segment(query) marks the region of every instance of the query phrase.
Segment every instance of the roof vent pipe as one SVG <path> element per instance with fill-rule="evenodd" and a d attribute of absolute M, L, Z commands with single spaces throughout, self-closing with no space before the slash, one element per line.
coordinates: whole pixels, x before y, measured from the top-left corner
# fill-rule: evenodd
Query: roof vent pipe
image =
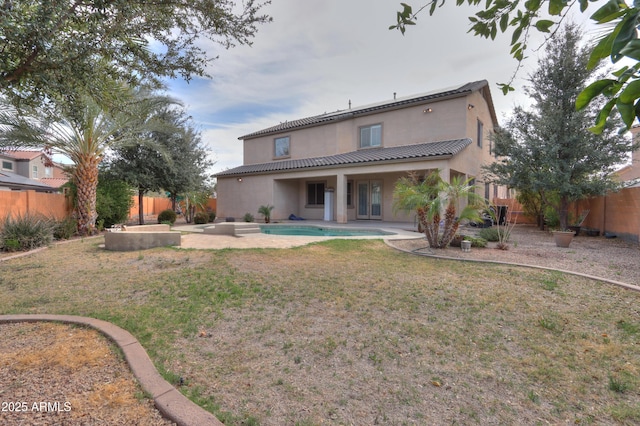
<path fill-rule="evenodd" d="M 394 100 L 396 100 L 396 92 L 394 92 L 393 95 Z"/>
<path fill-rule="evenodd" d="M 348 106 L 349 104 L 349 109 L 351 109 L 351 101 L 349 98 Z"/>

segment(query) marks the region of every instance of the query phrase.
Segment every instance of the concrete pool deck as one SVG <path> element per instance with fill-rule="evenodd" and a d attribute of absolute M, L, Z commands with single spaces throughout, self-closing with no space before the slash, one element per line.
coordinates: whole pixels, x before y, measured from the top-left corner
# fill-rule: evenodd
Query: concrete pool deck
<path fill-rule="evenodd" d="M 282 221 L 274 224 L 282 224 L 296 226 L 313 226 L 329 228 L 350 229 L 377 229 L 395 234 L 391 235 L 339 237 L 331 236 L 287 236 L 257 233 L 238 236 L 204 234 L 203 229 L 206 225 L 181 225 L 172 227 L 172 231 L 179 231 L 184 232 L 180 248 L 204 249 L 247 248 L 288 248 L 307 245 L 311 243 L 325 241 L 338 238 L 343 239 L 402 239 L 421 238 L 425 236 L 412 229 L 412 224 L 406 223 L 384 222 L 351 222 L 347 224 L 339 224 L 332 222 L 307 220 L 303 221 Z"/>

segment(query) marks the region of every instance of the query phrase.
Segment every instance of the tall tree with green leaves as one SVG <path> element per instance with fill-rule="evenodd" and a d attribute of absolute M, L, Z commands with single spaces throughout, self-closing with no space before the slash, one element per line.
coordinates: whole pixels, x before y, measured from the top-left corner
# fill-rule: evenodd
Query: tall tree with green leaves
<path fill-rule="evenodd" d="M 208 170 L 214 163 L 208 158 L 207 151 L 203 145 L 200 133 L 192 122 L 190 117 L 183 110 L 175 109 L 167 109 L 162 113 L 160 118 L 173 126 L 177 131 L 169 132 L 160 130 L 153 132 L 152 137 L 163 149 L 170 160 L 170 164 L 162 170 L 159 177 L 162 189 L 169 192 L 172 203 L 172 209 L 176 210 L 176 203 L 178 195 L 205 188 L 209 177 Z"/>
<path fill-rule="evenodd" d="M 143 226 L 144 222 L 144 195 L 150 191 L 157 191 L 161 189 L 160 177 L 164 170 L 170 166 L 170 160 L 158 145 L 145 144 L 143 140 L 138 143 L 120 147 L 116 150 L 109 162 L 108 166 L 109 174 L 116 176 L 127 183 L 137 191 L 139 212 L 138 223 Z"/>
<path fill-rule="evenodd" d="M 570 202 L 592 196 L 601 195 L 618 187 L 612 175 L 617 164 L 621 163 L 634 148 L 631 138 L 620 134 L 616 129 L 615 123 L 611 122 L 598 135 L 588 130 L 600 106 L 594 103 L 584 110 L 576 111 L 574 104 L 581 91 L 595 75 L 585 66 L 589 59 L 589 51 L 580 46 L 580 33 L 576 26 L 567 25 L 560 35 L 546 44 L 545 55 L 538 62 L 538 68 L 529 78 L 530 86 L 525 90 L 533 102 L 531 109 L 516 107 L 510 119 L 493 136 L 494 152 L 500 161 L 484 167 L 487 179 L 526 192 L 540 195 L 544 204 L 553 206 L 559 216 L 561 229 L 568 229 L 568 209 Z"/>
<path fill-rule="evenodd" d="M 96 232 L 96 191 L 98 180 L 98 167 L 108 149 L 118 146 L 133 144 L 140 140 L 140 134 L 153 128 L 154 124 L 150 119 L 151 112 L 173 101 L 169 98 L 161 96 L 149 96 L 139 93 L 139 97 L 130 103 L 127 108 L 122 107 L 119 113 L 105 110 L 88 96 L 81 97 L 73 113 L 54 122 L 43 119 L 35 110 L 32 115 L 26 115 L 7 105 L 0 106 L 0 146 L 11 147 L 20 147 L 45 148 L 49 151 L 66 155 L 74 164 L 71 175 L 77 188 L 77 199 L 75 213 L 78 224 L 78 232 L 82 235 L 90 235 Z"/>
<path fill-rule="evenodd" d="M 583 88 L 582 92 L 576 99 L 576 109 L 584 109 L 593 100 L 602 96 L 607 100 L 601 104 L 592 131 L 604 132 L 607 119 L 618 112 L 626 127 L 630 128 L 640 115 L 640 40 L 638 36 L 640 25 L 640 3 L 636 1 L 620 0 L 610 0 L 603 2 L 584 0 L 571 1 L 561 0 L 542 1 L 538 0 L 516 1 L 504 0 L 455 0 L 456 6 L 469 5 L 474 7 L 480 5 L 480 11 L 469 17 L 471 25 L 469 32 L 484 38 L 495 39 L 499 32 L 504 33 L 511 32 L 511 54 L 519 63 L 510 82 L 498 84 L 505 94 L 515 89 L 511 85 L 530 49 L 529 45 L 531 33 L 535 31 L 543 33 L 551 40 L 561 37 L 560 26 L 567 18 L 573 7 L 579 7 L 580 13 L 587 13 L 590 4 L 597 3 L 599 8 L 590 15 L 590 19 L 600 28 L 600 34 L 589 51 L 589 57 L 583 66 L 590 70 L 596 69 L 601 60 L 609 58 L 612 64 L 616 64 L 625 59 L 632 64 L 621 66 L 611 74 L 609 78 L 600 78 Z M 417 17 L 426 9 L 431 16 L 435 13 L 437 8 L 445 4 L 445 0 L 429 0 L 414 11 L 413 7 L 406 3 L 401 3 L 402 8 L 396 15 L 397 22 L 389 28 L 396 29 L 404 34 L 408 26 L 415 25 Z"/>
<path fill-rule="evenodd" d="M 137 144 L 119 147 L 112 152 L 108 161 L 110 173 L 120 177 L 138 190 L 139 208 L 139 223 L 144 224 L 143 205 L 143 198 L 146 192 L 164 190 L 170 193 L 174 211 L 176 198 L 179 194 L 199 190 L 207 178 L 206 170 L 211 164 L 207 158 L 206 152 L 202 146 L 200 136 L 183 109 L 172 107 L 158 110 L 153 118 L 157 124 L 154 129 L 143 136 L 149 140 L 141 140 Z"/>
<path fill-rule="evenodd" d="M 260 24 L 268 22 L 272 19 L 260 12 L 264 4 L 253 0 L 243 1 L 241 5 L 232 0 L 136 0 L 50 0 L 44 1 L 22 0 L 0 1 L 0 93 L 15 106 L 38 105 L 44 102 L 75 102 L 87 93 L 95 99 L 111 96 L 104 83 L 110 81 L 123 81 L 134 87 L 143 82 L 157 85 L 162 78 L 181 77 L 188 80 L 194 76 L 207 76 L 206 67 L 216 57 L 204 45 L 212 42 L 224 48 L 230 48 L 237 44 L 250 44 Z"/>

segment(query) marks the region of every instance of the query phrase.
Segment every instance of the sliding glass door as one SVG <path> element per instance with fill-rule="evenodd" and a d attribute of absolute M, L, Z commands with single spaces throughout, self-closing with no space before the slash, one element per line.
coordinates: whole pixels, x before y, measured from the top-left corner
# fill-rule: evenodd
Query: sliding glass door
<path fill-rule="evenodd" d="M 382 220 L 382 182 L 377 180 L 357 181 L 357 219 L 361 219 Z"/>

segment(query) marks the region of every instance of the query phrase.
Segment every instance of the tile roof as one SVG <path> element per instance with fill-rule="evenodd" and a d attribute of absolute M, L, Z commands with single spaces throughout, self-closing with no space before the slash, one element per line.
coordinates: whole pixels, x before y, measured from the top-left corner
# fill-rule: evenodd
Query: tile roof
<path fill-rule="evenodd" d="M 311 158 L 284 160 L 266 163 L 245 165 L 221 172 L 215 176 L 219 177 L 293 171 L 304 169 L 331 168 L 336 168 L 348 165 L 354 165 L 372 163 L 405 161 L 415 159 L 428 159 L 432 157 L 439 157 L 454 156 L 472 143 L 471 138 L 460 139 L 384 148 L 366 149 L 328 156 Z"/>
<path fill-rule="evenodd" d="M 335 122 L 353 118 L 359 116 L 379 112 L 383 110 L 387 110 L 400 108 L 446 98 L 465 96 L 475 91 L 484 89 L 488 87 L 488 82 L 484 80 L 468 83 L 458 87 L 446 89 L 442 89 L 434 92 L 425 93 L 364 106 L 352 108 L 305 118 L 284 122 L 274 126 L 239 137 L 238 139 L 242 140 L 254 138 L 299 128 L 309 127 L 324 124 L 328 122 Z"/>
<path fill-rule="evenodd" d="M 17 160 L 31 160 L 43 155 L 43 151 L 21 150 L 10 150 L 1 152 L 5 156 L 13 158 Z"/>
<path fill-rule="evenodd" d="M 53 188 L 59 188 L 68 182 L 70 180 L 67 178 L 40 178 L 39 181 Z"/>

